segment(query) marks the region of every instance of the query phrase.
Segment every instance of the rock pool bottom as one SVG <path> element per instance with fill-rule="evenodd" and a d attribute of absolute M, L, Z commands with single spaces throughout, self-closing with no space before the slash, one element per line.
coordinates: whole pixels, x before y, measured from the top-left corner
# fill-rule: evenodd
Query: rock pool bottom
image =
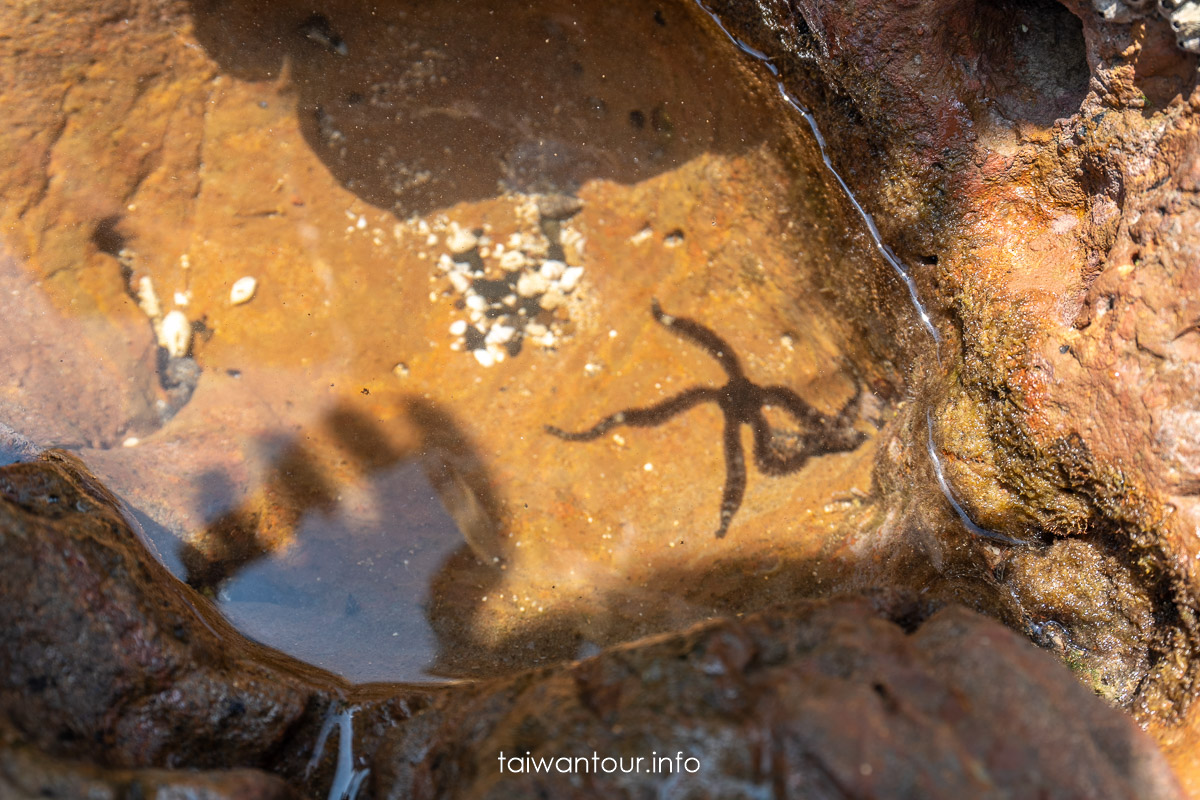
<path fill-rule="evenodd" d="M 0 681 L 0 794 L 6 797 L 119 797 L 184 789 L 210 798 L 518 796 L 599 797 L 667 792 L 674 796 L 939 797 L 1178 797 L 1178 787 L 1150 738 L 1080 685 L 1061 664 L 997 623 L 955 606 L 925 617 L 902 592 L 807 602 L 790 608 L 705 623 L 686 631 L 618 646 L 589 659 L 505 677 L 433 687 L 398 684 L 356 685 L 246 640 L 223 621 L 204 597 L 173 578 L 148 552 L 124 521 L 112 496 L 70 455 L 50 450 L 40 460 L 0 467 Z"/>

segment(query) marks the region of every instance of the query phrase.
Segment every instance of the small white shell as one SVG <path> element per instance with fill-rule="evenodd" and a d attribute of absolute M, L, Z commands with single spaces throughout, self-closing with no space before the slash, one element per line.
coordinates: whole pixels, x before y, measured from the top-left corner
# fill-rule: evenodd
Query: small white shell
<path fill-rule="evenodd" d="M 186 356 L 190 348 L 192 331 L 190 323 L 185 315 L 180 310 L 173 310 L 162 319 L 158 338 L 160 346 L 164 347 L 172 357 L 179 358 Z"/>
<path fill-rule="evenodd" d="M 230 292 L 230 303 L 233 305 L 239 305 L 247 302 L 252 299 L 256 291 L 257 286 L 257 282 L 255 278 L 250 276 L 246 276 L 237 280 L 233 285 Z"/>
<path fill-rule="evenodd" d="M 460 319 L 451 323 L 449 327 L 449 332 L 455 336 L 461 336 L 466 332 L 468 325 L 466 321 Z"/>
<path fill-rule="evenodd" d="M 468 309 L 481 312 L 487 308 L 488 304 L 485 298 L 477 294 L 469 294 L 465 300 L 465 304 Z"/>
<path fill-rule="evenodd" d="M 544 294 L 540 297 L 539 304 L 541 308 L 550 311 L 555 309 L 561 306 L 565 303 L 566 299 L 563 293 L 557 286 L 553 286 Z"/>
<path fill-rule="evenodd" d="M 478 244 L 478 240 L 474 233 L 469 230 L 463 229 L 456 224 L 452 224 L 451 231 L 446 240 L 446 245 L 451 253 L 457 255 L 466 253 L 475 248 Z"/>
<path fill-rule="evenodd" d="M 494 344 L 504 344 L 510 341 L 516 333 L 515 328 L 511 326 L 501 325 L 494 325 L 485 337 L 485 343 L 489 345 Z"/>
<path fill-rule="evenodd" d="M 494 365 L 495 359 L 491 352 L 485 349 L 477 349 L 472 352 L 474 356 L 481 366 L 488 367 Z"/>
<path fill-rule="evenodd" d="M 526 264 L 526 256 L 519 250 L 508 250 L 501 255 L 499 259 L 499 264 L 501 268 L 507 271 L 512 272 L 522 269 Z"/>
<path fill-rule="evenodd" d="M 457 272 L 450 272 L 448 276 L 450 282 L 456 291 L 460 293 L 465 293 L 472 283 L 471 279 L 463 273 Z"/>

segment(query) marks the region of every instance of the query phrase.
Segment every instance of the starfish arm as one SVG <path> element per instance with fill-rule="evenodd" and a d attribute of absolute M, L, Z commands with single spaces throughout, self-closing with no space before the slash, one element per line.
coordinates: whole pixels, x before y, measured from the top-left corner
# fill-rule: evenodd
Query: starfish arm
<path fill-rule="evenodd" d="M 732 379 L 742 378 L 744 374 L 736 355 L 727 342 L 711 330 L 689 319 L 666 314 L 656 300 L 653 300 L 651 310 L 655 320 L 684 340 L 689 341 L 701 347 L 720 364 L 725 373 Z"/>
<path fill-rule="evenodd" d="M 723 444 L 726 466 L 726 479 L 722 499 L 720 515 L 720 524 L 716 532 L 716 538 L 723 538 L 727 532 L 734 516 L 742 504 L 747 482 L 747 475 L 740 434 L 740 423 L 727 417 L 725 423 Z"/>
<path fill-rule="evenodd" d="M 773 475 L 788 474 L 801 468 L 812 455 L 853 450 L 865 440 L 865 434 L 855 430 L 852 424 L 852 413 L 858 394 L 835 416 L 831 417 L 816 411 L 790 389 L 780 386 L 767 386 L 760 390 L 761 404 L 782 407 L 801 426 L 796 438 L 798 443 L 786 450 L 777 443 L 777 437 L 760 412 L 756 412 L 748 421 L 754 432 L 756 465 L 765 473 Z"/>
<path fill-rule="evenodd" d="M 694 387 L 649 407 L 624 409 L 601 420 L 591 428 L 581 432 L 570 432 L 554 426 L 546 426 L 546 432 L 569 441 L 592 441 L 602 436 L 613 428 L 618 426 L 649 427 L 664 423 L 673 416 L 705 402 L 718 402 L 720 397 L 719 390 L 706 387 Z"/>
<path fill-rule="evenodd" d="M 754 457 L 756 465 L 764 474 L 775 476 L 785 475 L 800 469 L 814 453 L 815 449 L 812 445 L 812 435 L 806 431 L 799 435 L 799 444 L 786 453 L 774 443 L 777 436 L 771 429 L 761 411 L 752 415 L 751 419 L 746 421 L 751 425 L 754 438 Z"/>
<path fill-rule="evenodd" d="M 759 395 L 761 399 L 761 405 L 768 405 L 781 408 L 792 417 L 798 424 L 807 429 L 814 429 L 826 426 L 831 421 L 828 417 L 815 409 L 802 399 L 796 392 L 785 386 L 773 385 L 759 388 Z"/>

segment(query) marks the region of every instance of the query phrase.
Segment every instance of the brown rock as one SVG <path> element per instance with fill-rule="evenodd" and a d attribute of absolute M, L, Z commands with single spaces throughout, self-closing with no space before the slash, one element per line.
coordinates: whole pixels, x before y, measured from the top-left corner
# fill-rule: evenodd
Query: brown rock
<path fill-rule="evenodd" d="M 770 794 L 811 797 L 1178 797 L 1178 790 L 1160 754 L 1124 715 L 1102 705 L 1066 672 L 1007 629 L 960 608 L 941 611 L 911 634 L 880 618 L 866 601 L 842 601 L 706 624 L 684 634 L 618 648 L 565 669 L 527 675 L 500 686 L 444 695 L 443 701 L 394 734 L 378 758 L 373 789 L 386 797 L 574 797 L 650 796 L 665 789 L 676 797 L 738 797 Z M 531 766 L 545 760 L 566 770 Z"/>
<path fill-rule="evenodd" d="M 1177 49 L 1168 24 L 1154 15 L 1107 21 L 1088 4 L 928 2 L 882 7 L 870 2 L 828 4 L 800 1 L 795 12 L 776 6 L 765 25 L 729 9 L 730 25 L 777 61 L 796 66 L 788 80 L 803 97 L 837 98 L 813 105 L 839 169 L 878 221 L 885 240 L 911 270 L 946 342 L 909 373 L 910 390 L 923 400 L 900 412 L 882 439 L 877 473 L 885 507 L 906 510 L 897 527 L 919 532 L 929 511 L 905 499 L 924 456 L 916 445 L 928 434 L 958 503 L 983 529 L 1042 545 L 992 556 L 994 578 L 1013 592 L 1010 621 L 1061 652 L 1091 686 L 1135 711 L 1171 748 L 1193 794 L 1200 792 L 1193 700 L 1198 646 L 1194 437 L 1196 354 L 1190 351 L 1197 246 L 1193 172 L 1200 145 L 1196 120 L 1196 56 Z"/>
<path fill-rule="evenodd" d="M 281 779 L 260 771 L 242 769 L 205 771 L 191 771 L 156 769 L 104 769 L 87 762 L 53 758 L 21 741 L 10 729 L 0 722 L 0 795 L 9 800 L 75 800 L 82 797 L 91 800 L 117 800 L 131 796 L 151 798 L 185 797 L 197 800 L 300 800 L 300 795 Z"/>
<path fill-rule="evenodd" d="M 0 576 L 0 612 L 2 623 L 0 710 L 29 743 L 59 757 L 91 759 L 110 766 L 260 766 L 273 759 L 296 731 L 314 724 L 339 690 L 338 679 L 246 642 L 213 613 L 204 599 L 173 579 L 148 553 L 121 516 L 113 498 L 66 453 L 49 452 L 42 462 L 7 466 L 0 477 L 0 549 L 5 567 Z"/>
<path fill-rule="evenodd" d="M 1052 660 L 998 625 L 963 610 L 945 609 L 909 635 L 864 599 L 805 604 L 799 609 L 707 623 L 689 632 L 620 647 L 585 662 L 426 693 L 399 685 L 346 689 L 331 677 L 246 641 L 209 612 L 206 600 L 175 581 L 145 551 L 109 496 L 71 457 L 51 451 L 43 461 L 0 469 L 0 550 L 6 566 L 0 588 L 4 655 L 0 711 L 12 722 L 0 747 L 0 780 L 17 796 L 68 796 L 75 791 L 187 790 L 203 797 L 290 797 L 285 784 L 256 772 L 184 773 L 123 767 L 261 767 L 316 795 L 362 776 L 374 797 L 609 795 L 616 791 L 651 792 L 670 779 L 673 790 L 701 796 L 780 791 L 846 796 L 1015 796 L 1174 797 L 1177 791 L 1160 755 L 1131 722 L 1093 697 Z M 603 758 L 670 755 L 674 777 L 657 774 L 568 776 L 501 772 L 499 757 L 592 756 Z M 920 610 L 900 596 L 879 595 L 878 607 L 913 620 Z"/>

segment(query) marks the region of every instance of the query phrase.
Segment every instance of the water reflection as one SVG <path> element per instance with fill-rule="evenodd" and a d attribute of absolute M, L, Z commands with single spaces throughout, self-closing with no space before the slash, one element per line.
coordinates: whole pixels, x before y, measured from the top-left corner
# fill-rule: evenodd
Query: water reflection
<path fill-rule="evenodd" d="M 494 526 L 497 506 L 471 444 L 447 413 L 422 399 L 410 398 L 400 402 L 417 433 L 409 448 L 397 446 L 396 438 L 364 413 L 346 404 L 333 408 L 312 428 L 295 437 L 263 437 L 258 446 L 275 453 L 259 491 L 233 508 L 226 505 L 237 493 L 224 474 L 212 470 L 201 477 L 199 502 L 210 519 L 202 534 L 182 546 L 181 559 L 187 583 L 213 597 L 229 620 L 250 637 L 357 682 L 419 678 L 435 658 L 438 645 L 423 611 L 431 578 L 467 541 L 477 561 L 500 562 Z"/>

